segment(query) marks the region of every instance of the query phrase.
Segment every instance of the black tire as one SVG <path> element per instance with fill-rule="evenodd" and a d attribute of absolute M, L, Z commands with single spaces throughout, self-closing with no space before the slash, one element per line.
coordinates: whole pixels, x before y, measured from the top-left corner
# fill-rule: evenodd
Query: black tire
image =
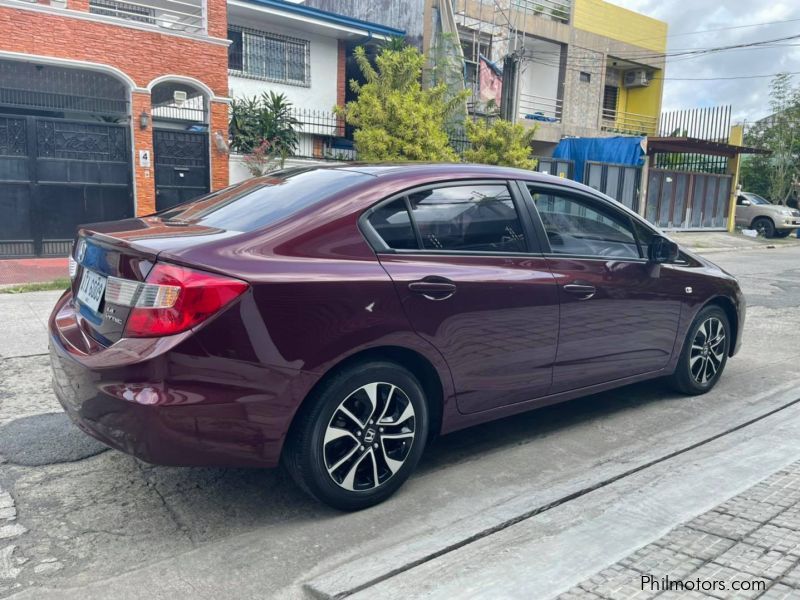
<path fill-rule="evenodd" d="M 424 450 L 429 428 L 428 409 L 423 389 L 416 377 L 403 367 L 388 361 L 371 361 L 351 365 L 332 376 L 308 400 L 292 427 L 283 455 L 284 464 L 298 485 L 314 498 L 335 508 L 346 511 L 360 510 L 384 501 L 400 487 L 414 470 Z M 326 444 L 326 431 L 330 437 Z M 409 430 L 414 432 L 409 439 Z"/>
<path fill-rule="evenodd" d="M 785 238 L 789 236 L 793 231 L 794 230 L 789 230 L 783 229 L 785 230 L 776 230 L 774 234 L 775 238 Z"/>
<path fill-rule="evenodd" d="M 756 230 L 766 238 L 770 238 L 774 237 L 775 233 L 775 227 L 773 222 L 770 218 L 766 217 L 759 217 L 754 220 L 752 224 L 752 228 Z"/>
<path fill-rule="evenodd" d="M 731 328 L 726 312 L 716 305 L 710 305 L 702 309 L 695 318 L 687 334 L 675 371 L 668 379 L 672 387 L 681 392 L 690 395 L 699 395 L 710 391 L 717 383 L 726 365 L 731 342 Z M 702 341 L 708 338 L 705 332 L 711 330 L 711 341 L 715 340 L 713 319 L 717 321 L 721 326 L 724 333 L 724 341 L 716 346 L 708 347 Z M 708 377 L 712 366 L 716 366 L 713 376 Z M 698 345 L 704 346 L 702 350 L 697 349 Z M 701 374 L 701 369 L 706 369 Z M 709 322 L 709 328 L 705 327 Z"/>

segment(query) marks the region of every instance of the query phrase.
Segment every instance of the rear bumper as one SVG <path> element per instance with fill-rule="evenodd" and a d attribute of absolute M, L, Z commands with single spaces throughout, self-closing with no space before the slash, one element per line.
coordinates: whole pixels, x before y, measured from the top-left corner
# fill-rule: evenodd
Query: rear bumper
<path fill-rule="evenodd" d="M 158 340 L 121 340 L 111 347 L 84 353 L 73 343 L 76 332 L 70 329 L 71 302 L 68 293 L 57 303 L 49 323 L 49 347 L 55 393 L 68 415 L 81 430 L 111 447 L 135 456 L 149 463 L 176 466 L 238 466 L 273 467 L 278 464 L 284 438 L 294 412 L 312 381 L 311 375 L 300 371 L 277 370 L 204 355 L 191 337 L 182 335 Z"/>

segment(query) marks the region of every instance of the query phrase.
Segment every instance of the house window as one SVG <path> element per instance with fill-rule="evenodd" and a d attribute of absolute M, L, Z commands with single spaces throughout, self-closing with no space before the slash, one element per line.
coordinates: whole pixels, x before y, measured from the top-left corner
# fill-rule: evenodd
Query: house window
<path fill-rule="evenodd" d="M 580 77 L 580 82 L 589 83 L 591 82 L 591 74 L 587 72 L 580 72 L 579 79 Z"/>
<path fill-rule="evenodd" d="M 487 33 L 467 28 L 459 28 L 459 39 L 464 56 L 465 64 L 465 72 L 464 70 L 466 88 L 472 91 L 472 101 L 477 100 L 479 93 L 479 60 L 480 56 L 491 57 L 492 36 Z"/>
<path fill-rule="evenodd" d="M 231 74 L 294 85 L 310 86 L 309 41 L 240 27 L 228 27 L 228 38 L 231 42 L 229 49 L 229 70 Z"/>
<path fill-rule="evenodd" d="M 603 119 L 614 120 L 616 117 L 616 113 L 619 89 L 615 86 L 607 85 L 604 87 L 603 104 Z"/>

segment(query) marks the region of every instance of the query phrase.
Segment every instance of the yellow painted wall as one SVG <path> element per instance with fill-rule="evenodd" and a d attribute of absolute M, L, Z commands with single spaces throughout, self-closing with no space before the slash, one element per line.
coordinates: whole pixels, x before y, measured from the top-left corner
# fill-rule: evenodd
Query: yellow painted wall
<path fill-rule="evenodd" d="M 729 210 L 728 231 L 733 232 L 735 228 L 735 217 L 737 193 L 737 187 L 739 183 L 741 160 L 741 155 L 737 154 L 735 158 L 728 160 L 728 173 L 733 175 L 731 186 L 731 195 L 729 201 Z M 730 144 L 739 146 L 743 145 L 743 125 L 735 125 L 730 128 L 729 142 Z"/>
<path fill-rule="evenodd" d="M 621 131 L 628 131 L 632 133 L 645 133 L 651 135 L 656 133 L 658 119 L 660 115 L 663 86 L 662 73 L 659 69 L 655 72 L 654 77 L 649 86 L 638 88 L 630 88 L 620 87 L 618 91 L 617 106 L 617 128 Z"/>
<path fill-rule="evenodd" d="M 576 28 L 627 43 L 658 52 L 663 52 L 666 48 L 667 23 L 609 3 L 602 0 L 575 0 L 573 23 Z"/>
<path fill-rule="evenodd" d="M 626 112 L 641 115 L 651 116 L 656 118 L 660 117 L 663 86 L 663 71 L 657 70 L 654 74 L 654 78 L 647 87 L 637 88 L 625 88 L 627 97 Z M 655 130 L 650 133 L 655 134 Z"/>

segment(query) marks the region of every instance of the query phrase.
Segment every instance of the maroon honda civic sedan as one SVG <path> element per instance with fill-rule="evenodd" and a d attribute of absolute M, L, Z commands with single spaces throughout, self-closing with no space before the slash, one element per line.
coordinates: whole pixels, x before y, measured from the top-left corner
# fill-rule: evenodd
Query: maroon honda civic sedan
<path fill-rule="evenodd" d="M 84 432 L 115 448 L 156 464 L 275 467 L 282 461 L 301 487 L 317 499 L 344 510 L 362 509 L 386 499 L 410 476 L 432 436 L 637 381 L 663 376 L 684 394 L 700 394 L 712 389 L 740 342 L 746 307 L 736 279 L 706 260 L 679 248 L 631 210 L 583 185 L 527 171 L 474 165 L 419 165 L 413 164 L 290 169 L 247 181 L 155 215 L 81 228 L 71 256 L 72 287 L 59 300 L 48 323 L 55 392 L 69 415 Z"/>

